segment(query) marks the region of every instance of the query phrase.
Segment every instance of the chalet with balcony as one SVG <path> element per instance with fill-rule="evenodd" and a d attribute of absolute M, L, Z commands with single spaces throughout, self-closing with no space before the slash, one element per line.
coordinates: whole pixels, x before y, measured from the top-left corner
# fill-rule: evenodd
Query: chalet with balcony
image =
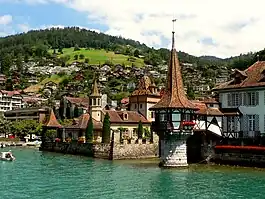
<path fill-rule="evenodd" d="M 221 106 L 223 110 L 237 110 L 242 114 L 239 120 L 237 115 L 229 119 L 224 119 L 223 124 L 224 132 L 224 136 L 230 132 L 238 132 L 236 136 L 238 137 L 251 138 L 259 137 L 265 134 L 265 61 L 258 61 L 248 68 L 243 71 L 236 69 L 231 76 L 231 80 L 220 85 L 214 89 L 219 95 L 219 99 Z"/>

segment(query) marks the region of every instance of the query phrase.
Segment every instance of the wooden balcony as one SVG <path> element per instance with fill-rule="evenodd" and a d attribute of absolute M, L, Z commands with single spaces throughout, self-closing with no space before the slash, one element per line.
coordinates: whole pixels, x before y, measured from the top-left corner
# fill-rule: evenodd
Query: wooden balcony
<path fill-rule="evenodd" d="M 229 132 L 223 132 L 222 134 L 224 138 L 240 139 L 256 139 L 261 137 L 261 132 L 259 131 L 239 131 L 237 132 L 231 131 Z"/>

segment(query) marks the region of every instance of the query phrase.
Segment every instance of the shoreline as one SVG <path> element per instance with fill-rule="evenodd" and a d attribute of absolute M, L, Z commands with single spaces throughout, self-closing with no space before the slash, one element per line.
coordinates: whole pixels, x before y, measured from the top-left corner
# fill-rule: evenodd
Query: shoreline
<path fill-rule="evenodd" d="M 3 141 L 5 142 L 0 142 L 0 146 L 3 144 L 4 146 L 5 147 L 0 147 L 0 150 L 2 148 L 2 149 L 12 147 L 24 147 L 39 148 L 40 146 L 40 144 L 34 144 L 30 142 L 26 143 L 27 142 L 17 142 L 7 141 Z"/>

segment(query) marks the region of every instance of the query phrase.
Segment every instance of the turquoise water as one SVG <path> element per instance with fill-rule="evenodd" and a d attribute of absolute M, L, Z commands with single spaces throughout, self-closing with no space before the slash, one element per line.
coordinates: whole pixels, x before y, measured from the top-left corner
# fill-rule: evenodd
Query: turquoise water
<path fill-rule="evenodd" d="M 13 162 L 0 162 L 0 176 L 1 182 L 0 199 L 24 199 L 28 198 L 37 199 L 77 199 L 81 198 L 102 199 L 109 198 L 118 199 L 122 198 L 127 199 L 137 198 L 136 199 L 146 198 L 150 199 L 187 198 L 197 198 L 201 199 L 210 198 L 265 198 L 265 170 L 237 168 L 233 167 L 192 166 L 188 169 L 175 170 L 162 169 L 158 168 L 156 164 L 152 162 L 126 161 L 118 161 L 112 162 L 103 160 L 99 160 L 83 157 L 42 152 L 40 152 L 36 149 L 19 149 L 17 148 L 12 150 L 17 159 Z"/>

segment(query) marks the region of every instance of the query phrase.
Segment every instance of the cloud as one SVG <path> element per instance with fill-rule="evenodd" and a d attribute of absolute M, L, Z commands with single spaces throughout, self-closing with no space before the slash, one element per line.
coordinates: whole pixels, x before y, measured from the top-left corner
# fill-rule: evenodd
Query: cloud
<path fill-rule="evenodd" d="M 174 17 L 178 19 L 175 25 L 176 37 L 176 49 L 195 55 L 213 55 L 223 57 L 228 57 L 251 51 L 256 51 L 265 48 L 265 40 L 263 39 L 265 32 L 265 19 L 264 10 L 265 2 L 262 0 L 232 0 L 234 1 L 226 0 L 221 1 L 217 0 L 165 0 L 161 1 L 157 0 L 136 0 L 132 1 L 126 0 L 113 0 L 111 1 L 101 0 L 37 0 L 41 3 L 54 3 L 61 4 L 82 13 L 86 13 L 90 24 L 94 23 L 94 26 L 99 25 L 103 25 L 108 27 L 106 33 L 114 35 L 120 35 L 126 38 L 131 38 L 155 47 L 170 47 L 170 43 L 172 27 L 172 18 Z M 32 0 L 23 0 L 28 3 L 37 2 Z"/>
<path fill-rule="evenodd" d="M 18 24 L 18 26 L 19 30 L 26 33 L 27 32 L 30 30 L 30 26 L 27 24 Z"/>
<path fill-rule="evenodd" d="M 11 23 L 12 21 L 12 16 L 10 15 L 2 15 L 4 16 L 0 16 L 0 25 L 7 25 Z"/>

